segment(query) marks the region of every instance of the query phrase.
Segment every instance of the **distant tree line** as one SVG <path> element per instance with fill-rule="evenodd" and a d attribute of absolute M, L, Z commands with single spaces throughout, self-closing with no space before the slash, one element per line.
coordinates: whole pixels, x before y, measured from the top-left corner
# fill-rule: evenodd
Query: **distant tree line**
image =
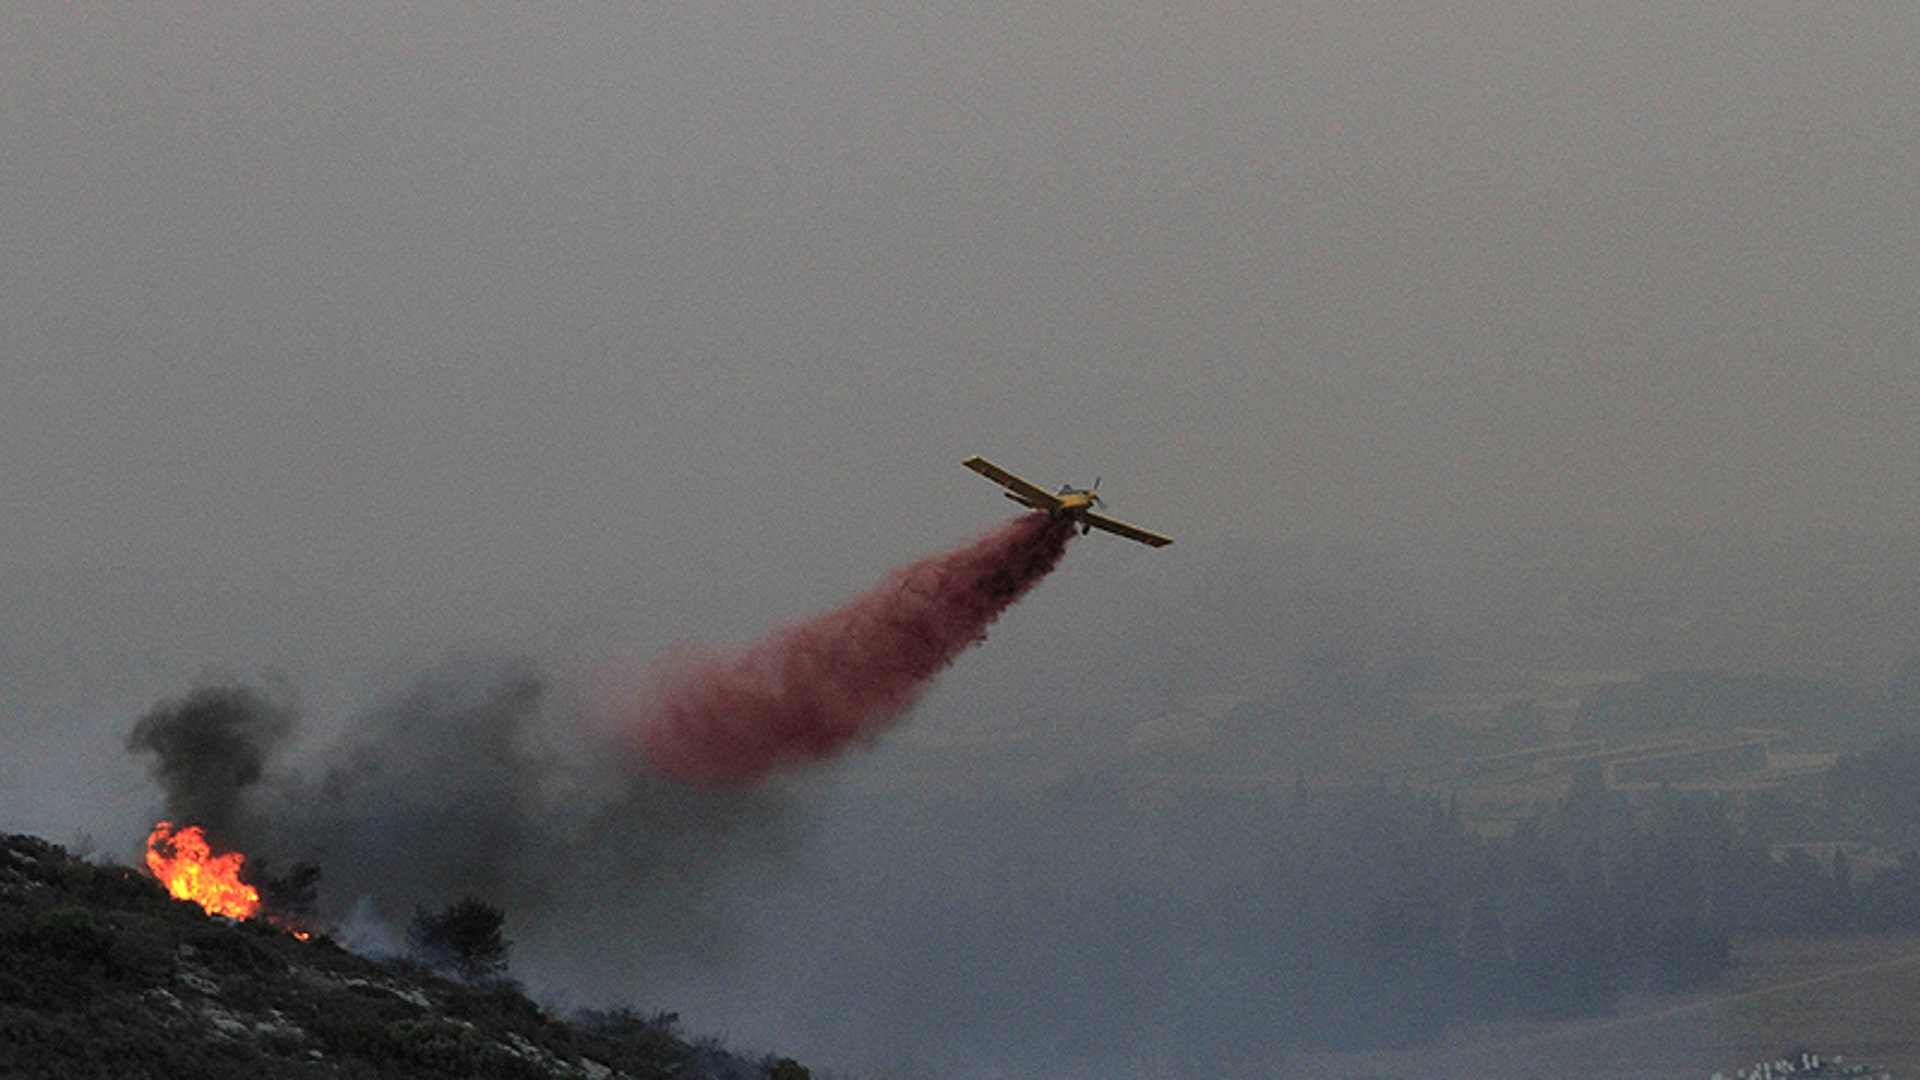
<path fill-rule="evenodd" d="M 1803 853 L 1776 859 L 1730 803 L 1706 794 L 1664 792 L 1635 807 L 1592 771 L 1579 775 L 1566 797 L 1504 838 L 1473 834 L 1448 797 L 1391 785 L 1282 795 L 1185 792 L 1152 798 L 1111 777 L 1082 779 L 1041 793 L 961 802 L 906 824 L 886 844 L 915 852 L 918 889 L 862 930 L 862 947 L 901 961 L 899 974 L 851 966 L 858 991 L 935 1022 L 1053 1044 L 1066 1056 L 1092 1053 L 1117 1030 L 1222 1053 L 1306 1047 L 1421 1045 L 1460 1019 L 1605 1014 L 1632 990 L 1700 987 L 1725 972 L 1733 942 L 1745 937 L 1920 928 L 1920 854 L 1866 880 L 1840 854 L 1825 863 Z"/>

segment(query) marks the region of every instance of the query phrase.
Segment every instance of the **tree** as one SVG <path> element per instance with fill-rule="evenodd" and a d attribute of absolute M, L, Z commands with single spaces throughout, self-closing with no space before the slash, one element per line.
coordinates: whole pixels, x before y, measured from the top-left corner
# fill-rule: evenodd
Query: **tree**
<path fill-rule="evenodd" d="M 782 1057 L 773 1062 L 768 1071 L 769 1080 L 810 1080 L 811 1074 L 807 1069 L 791 1058 Z"/>
<path fill-rule="evenodd" d="M 511 943 L 503 937 L 504 915 L 502 911 L 473 897 L 465 897 L 435 914 L 418 908 L 407 935 L 410 949 L 416 958 L 429 967 L 451 971 L 471 983 L 504 978 Z"/>
<path fill-rule="evenodd" d="M 264 857 L 247 862 L 242 869 L 242 880 L 256 887 L 268 912 L 277 917 L 304 921 L 313 919 L 316 910 L 321 869 L 315 864 L 304 861 L 296 862 L 284 876 L 271 874 L 269 861 Z"/>

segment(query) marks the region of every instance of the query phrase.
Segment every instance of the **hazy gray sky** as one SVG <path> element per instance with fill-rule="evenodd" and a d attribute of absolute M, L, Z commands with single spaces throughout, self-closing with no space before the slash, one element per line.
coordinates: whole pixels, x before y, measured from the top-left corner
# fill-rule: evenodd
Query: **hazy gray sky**
<path fill-rule="evenodd" d="M 563 653 L 581 641 L 647 652 L 679 637 L 734 637 L 845 597 L 900 560 L 947 546 L 999 520 L 1008 507 L 957 462 L 979 452 L 1048 484 L 1102 475 L 1116 512 L 1183 541 L 1162 554 L 1115 543 L 1078 545 L 1049 612 L 1005 631 L 1038 671 L 1077 599 L 1171 563 L 1225 559 L 1229 540 L 1294 531 L 1402 534 L 1473 523 L 1920 530 L 1920 9 L 1909 5 L 1569 3 L 723 2 L 627 4 L 9 4 L 0 15 L 0 582 L 0 734 L 29 756 L 66 748 L 65 732 L 116 732 L 204 665 L 280 668 L 316 694 L 400 659 L 477 643 Z"/>

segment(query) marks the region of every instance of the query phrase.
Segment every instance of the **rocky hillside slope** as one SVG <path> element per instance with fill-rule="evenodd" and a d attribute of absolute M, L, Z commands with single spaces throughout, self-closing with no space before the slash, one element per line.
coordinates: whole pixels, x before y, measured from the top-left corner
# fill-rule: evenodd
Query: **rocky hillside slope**
<path fill-rule="evenodd" d="M 379 964 L 348 952 L 320 934 L 305 942 L 265 922 L 239 923 L 207 916 L 193 903 L 174 900 L 144 872 L 78 861 L 59 847 L 33 837 L 0 835 L 0 1075 L 64 1080 L 275 1077 L 426 1078 L 713 1078 L 717 1080 L 796 1080 L 808 1073 L 789 1059 L 749 1060 L 678 1033 L 672 1015 L 643 1016 L 627 1010 L 583 1014 L 565 1022 L 547 1014 L 510 984 L 474 985 L 443 979 L 411 966 Z"/>

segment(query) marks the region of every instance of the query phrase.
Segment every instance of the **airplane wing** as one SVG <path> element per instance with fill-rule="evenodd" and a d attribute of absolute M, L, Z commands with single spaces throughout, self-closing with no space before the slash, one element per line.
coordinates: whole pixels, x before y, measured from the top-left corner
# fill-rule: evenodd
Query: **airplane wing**
<path fill-rule="evenodd" d="M 1154 547 L 1162 547 L 1173 543 L 1170 538 L 1093 513 L 1087 512 L 1077 517 L 1081 522 L 1096 528 Z"/>
<path fill-rule="evenodd" d="M 964 466 L 1010 490 L 1018 501 L 1035 509 L 1050 510 L 1058 508 L 1061 500 L 1043 489 L 1006 471 L 978 456 L 973 456 L 962 462 Z"/>

